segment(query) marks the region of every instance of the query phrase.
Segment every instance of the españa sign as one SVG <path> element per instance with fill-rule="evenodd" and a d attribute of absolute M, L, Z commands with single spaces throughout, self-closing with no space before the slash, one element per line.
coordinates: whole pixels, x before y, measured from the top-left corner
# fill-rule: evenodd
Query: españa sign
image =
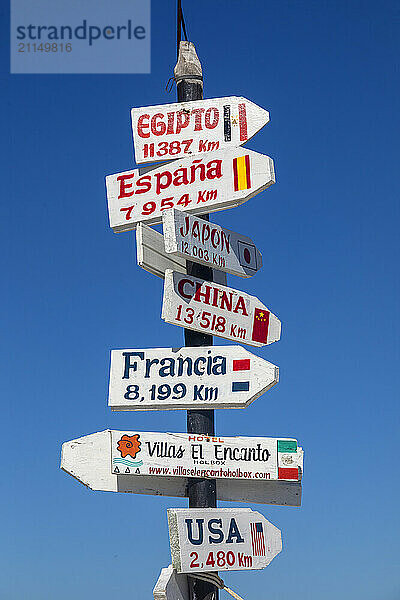
<path fill-rule="evenodd" d="M 279 368 L 239 346 L 209 347 L 198 347 L 113 350 L 111 354 L 109 397 L 109 405 L 112 410 L 153 410 L 186 409 L 243 408 L 279 382 Z"/>
<path fill-rule="evenodd" d="M 181 158 L 185 156 L 224 149 L 224 148 L 241 146 L 262 128 L 269 120 L 269 113 L 252 102 L 242 97 L 229 97 L 192 101 L 186 102 L 135 108 L 131 112 L 135 154 L 135 159 L 137 164 Z"/>
<path fill-rule="evenodd" d="M 178 573 L 188 573 L 208 571 L 218 569 L 218 571 L 260 569 L 265 568 L 282 549 L 281 531 L 259 513 L 247 508 L 192 508 L 188 509 L 167 509 L 172 563 Z"/>
<path fill-rule="evenodd" d="M 116 232 L 135 229 L 137 223 L 145 221 L 149 224 L 161 223 L 163 211 L 169 208 L 175 208 L 186 212 L 200 214 L 213 212 L 240 205 L 275 182 L 274 166 L 271 157 L 241 148 L 235 148 L 182 159 L 160 166 L 142 175 L 138 169 L 107 176 L 106 181 L 110 226 Z"/>
<path fill-rule="evenodd" d="M 281 332 L 281 322 L 258 298 L 241 291 L 180 273 L 167 270 L 165 273 L 162 317 L 166 322 L 190 329 L 255 346 L 262 346 L 279 340 Z"/>
<path fill-rule="evenodd" d="M 302 450 L 295 439 L 285 439 L 254 437 L 212 437 L 197 434 L 111 431 L 111 473 L 128 476 L 151 475 L 165 477 L 188 477 L 220 479 L 243 479 L 260 481 L 281 480 L 300 481 L 302 471 Z"/>

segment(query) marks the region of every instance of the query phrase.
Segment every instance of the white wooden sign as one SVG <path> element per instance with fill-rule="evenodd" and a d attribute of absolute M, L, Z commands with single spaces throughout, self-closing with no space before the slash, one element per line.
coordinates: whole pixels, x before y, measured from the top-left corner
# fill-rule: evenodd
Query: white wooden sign
<path fill-rule="evenodd" d="M 162 317 L 166 322 L 204 333 L 255 346 L 263 346 L 279 340 L 281 333 L 281 322 L 258 298 L 241 291 L 180 273 L 167 270 L 165 274 L 162 313 Z"/>
<path fill-rule="evenodd" d="M 136 236 L 137 258 L 138 265 L 149 272 L 161 278 L 164 278 L 166 269 L 172 269 L 186 274 L 186 259 L 165 252 L 164 240 L 164 236 L 153 228 L 143 223 L 138 223 L 136 230 Z M 223 285 L 227 283 L 226 274 L 222 271 L 213 269 L 213 280 Z"/>
<path fill-rule="evenodd" d="M 187 577 L 185 574 L 177 573 L 171 564 L 167 568 L 163 568 L 153 590 L 153 596 L 154 600 L 190 600 Z"/>
<path fill-rule="evenodd" d="M 163 213 L 163 226 L 165 250 L 168 256 L 187 259 L 196 262 L 242 277 L 251 277 L 262 267 L 262 256 L 251 239 L 247 237 L 195 216 L 171 208 Z"/>
<path fill-rule="evenodd" d="M 194 347 L 112 350 L 111 357 L 109 395 L 109 405 L 113 411 L 128 410 L 210 409 L 221 408 L 244 408 L 278 382 L 279 378 L 279 368 L 239 346 L 211 346 L 209 347 Z"/>
<path fill-rule="evenodd" d="M 274 166 L 271 158 L 253 151 L 240 148 L 235 148 L 177 160 L 153 169 L 141 175 L 138 169 L 107 176 L 106 181 L 110 226 L 116 232 L 135 229 L 138 222 L 161 223 L 163 211 L 169 208 L 176 208 L 190 213 L 201 214 L 222 210 L 242 204 L 271 185 L 275 182 Z"/>
<path fill-rule="evenodd" d="M 298 448 L 296 440 L 258 437 L 211 437 L 199 434 L 125 431 L 111 431 L 111 450 L 112 460 L 110 466 L 111 472 L 125 476 L 152 475 L 160 475 L 166 477 L 178 477 L 183 476 L 201 478 L 247 479 L 251 480 L 260 479 L 265 481 L 285 479 L 297 481 L 301 479 L 302 463 L 302 451 Z"/>
<path fill-rule="evenodd" d="M 282 550 L 281 531 L 271 523 L 261 514 L 248 508 L 192 508 L 188 509 L 167 509 L 172 563 L 178 573 L 191 573 L 196 572 L 261 569 L 266 567 Z"/>
<path fill-rule="evenodd" d="M 269 113 L 252 102 L 242 97 L 232 97 L 216 98 L 179 103 L 133 108 L 131 114 L 136 164 L 179 158 L 232 147 L 238 147 L 245 143 L 265 125 L 269 122 Z"/>
<path fill-rule="evenodd" d="M 112 431 L 106 430 L 66 442 L 62 445 L 61 468 L 91 490 L 182 497 L 187 497 L 187 474 L 170 476 L 158 468 L 151 475 L 131 476 L 122 473 L 123 465 L 118 466 L 119 473 L 113 471 L 111 467 L 113 458 L 121 453 L 117 451 L 112 453 L 111 442 Z M 236 479 L 232 477 L 216 479 L 218 499 L 222 501 L 249 502 L 295 506 L 301 506 L 301 481 L 288 479 L 269 480 L 261 477 L 255 478 Z M 290 468 L 289 462 L 302 464 L 302 451 L 299 447 L 296 452 L 284 452 L 285 456 L 277 461 L 282 465 Z M 113 436 L 121 439 L 122 435 L 130 435 L 125 432 L 118 432 Z M 244 460 L 244 467 L 240 470 L 248 471 Z M 214 464 L 215 469 L 222 467 Z M 170 434 L 176 440 L 177 435 Z M 286 450 L 295 448 L 287 446 Z M 194 444 L 200 444 L 195 439 Z M 137 431 L 132 433 L 137 436 Z M 161 436 L 167 434 L 155 434 Z"/>

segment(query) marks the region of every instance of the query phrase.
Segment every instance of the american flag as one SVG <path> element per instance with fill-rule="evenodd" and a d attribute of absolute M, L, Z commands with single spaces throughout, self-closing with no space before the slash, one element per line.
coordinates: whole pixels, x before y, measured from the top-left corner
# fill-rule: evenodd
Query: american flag
<path fill-rule="evenodd" d="M 262 523 L 258 522 L 259 523 L 251 523 L 251 535 L 253 556 L 266 556 L 265 545 L 263 527 Z"/>

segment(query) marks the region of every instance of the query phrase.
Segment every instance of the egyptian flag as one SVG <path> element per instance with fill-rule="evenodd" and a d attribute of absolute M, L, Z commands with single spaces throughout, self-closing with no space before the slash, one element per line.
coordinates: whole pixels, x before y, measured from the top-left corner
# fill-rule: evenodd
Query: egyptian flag
<path fill-rule="evenodd" d="M 253 325 L 252 332 L 252 341 L 267 344 L 268 333 L 269 327 L 269 322 L 270 314 L 268 310 L 255 308 L 254 313 Z"/>
<path fill-rule="evenodd" d="M 234 191 L 238 191 L 248 189 L 251 187 L 250 163 L 250 159 L 249 155 L 245 155 L 233 159 L 234 188 Z"/>

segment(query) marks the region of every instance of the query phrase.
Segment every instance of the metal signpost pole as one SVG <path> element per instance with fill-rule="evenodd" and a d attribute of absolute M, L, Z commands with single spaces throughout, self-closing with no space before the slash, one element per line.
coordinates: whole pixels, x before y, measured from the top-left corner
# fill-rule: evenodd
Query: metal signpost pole
<path fill-rule="evenodd" d="M 177 86 L 177 97 L 179 102 L 185 102 L 195 100 L 203 99 L 203 91 L 202 68 L 193 45 L 188 42 L 180 42 L 180 37 L 182 13 L 180 4 L 178 0 L 178 60 L 175 70 L 175 79 Z M 189 508 L 212 508 L 217 507 L 216 481 L 207 479 L 188 479 L 188 486 Z M 215 436 L 214 410 L 187 410 L 187 433 Z M 189 585 L 191 600 L 217 600 L 219 596 L 218 589 L 211 583 L 197 579 L 189 578 Z M 211 346 L 213 342 L 213 336 L 185 329 L 184 333 L 185 345 L 190 347 L 203 346 Z M 212 268 L 186 260 L 187 274 L 209 281 L 213 280 Z M 209 221 L 209 214 L 204 214 L 202 218 Z"/>

